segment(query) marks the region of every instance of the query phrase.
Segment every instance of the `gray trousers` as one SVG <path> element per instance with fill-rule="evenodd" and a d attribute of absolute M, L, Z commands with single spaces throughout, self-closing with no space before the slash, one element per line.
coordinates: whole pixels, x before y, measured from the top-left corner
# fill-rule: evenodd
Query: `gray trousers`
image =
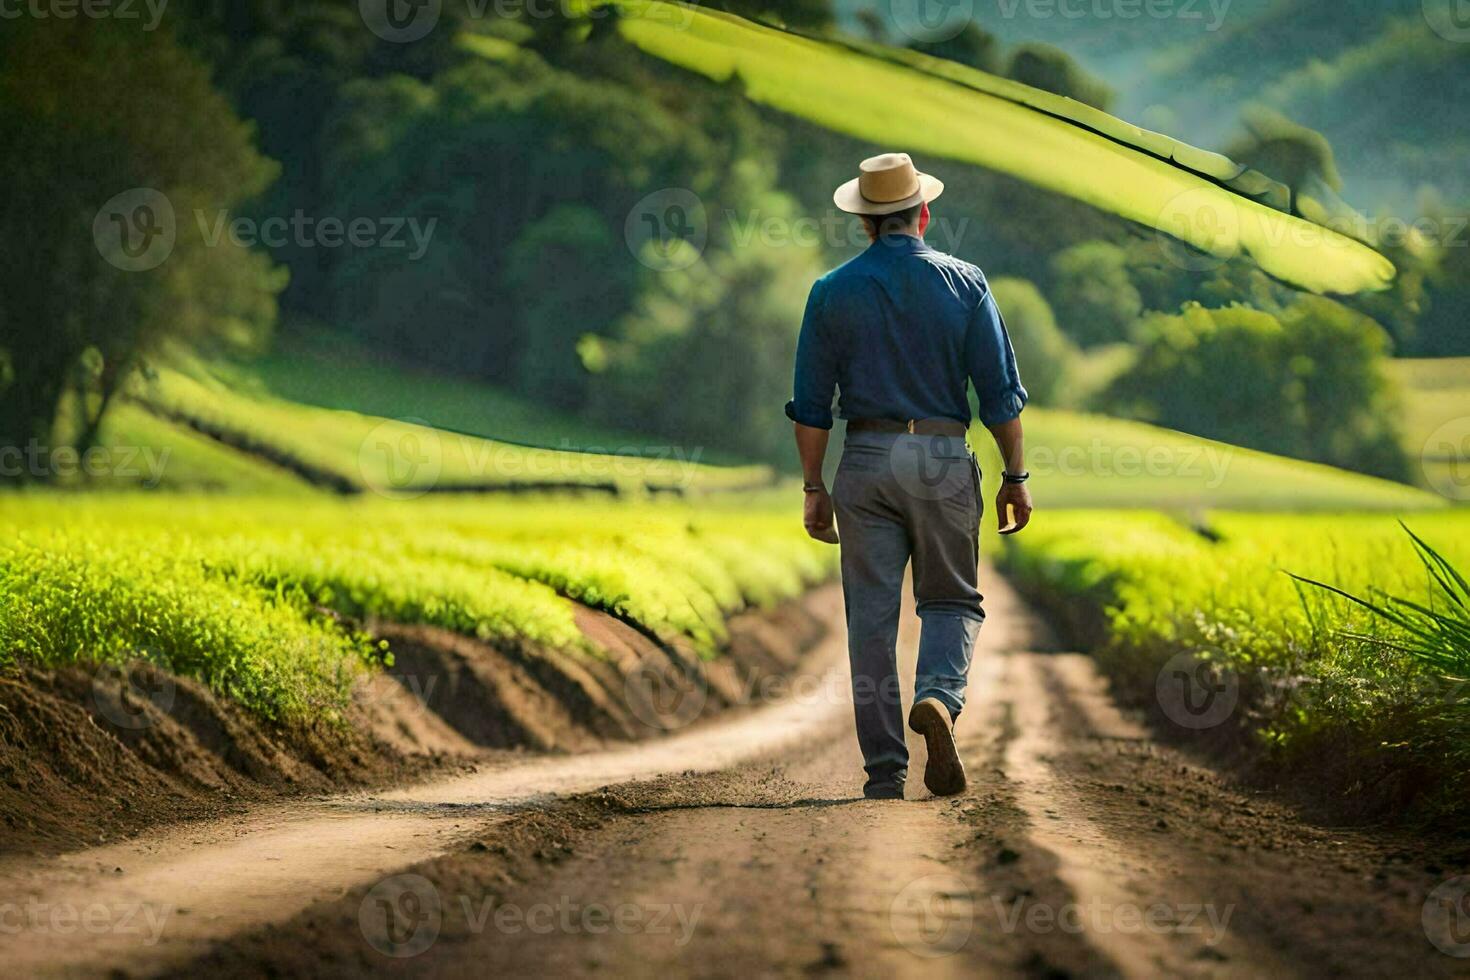
<path fill-rule="evenodd" d="M 984 616 L 978 589 L 979 469 L 963 438 L 870 432 L 848 433 L 832 492 L 841 542 L 841 562 L 857 732 L 868 778 L 865 793 L 880 794 L 902 789 L 908 768 L 903 709 L 896 666 L 896 644 L 905 567 L 912 561 L 914 598 L 922 626 L 916 672 L 915 701 L 932 697 L 942 702 L 956 718 L 962 708 L 973 646 Z"/>

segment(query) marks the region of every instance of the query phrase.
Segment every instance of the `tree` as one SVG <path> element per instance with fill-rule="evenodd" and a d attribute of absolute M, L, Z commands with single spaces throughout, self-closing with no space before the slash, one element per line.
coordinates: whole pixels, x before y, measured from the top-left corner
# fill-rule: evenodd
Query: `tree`
<path fill-rule="evenodd" d="M 1070 98 L 1105 111 L 1112 102 L 1114 93 L 1104 82 L 1091 75 L 1064 51 L 1046 44 L 1022 44 L 1015 49 L 1006 70 L 1006 76 L 1027 85 Z"/>
<path fill-rule="evenodd" d="M 991 74 L 999 73 L 1002 65 L 1002 58 L 997 38 L 970 22 L 957 34 L 939 41 L 917 41 L 911 45 L 913 49 L 931 56 L 951 60 Z"/>
<path fill-rule="evenodd" d="M 1053 286 L 1052 292 L 1064 331 L 1076 342 L 1083 347 L 1126 340 L 1143 308 L 1141 296 L 1131 281 L 1127 253 L 1121 248 L 1105 241 L 1090 241 L 1074 245 L 1055 255 L 1051 263 Z"/>
<path fill-rule="evenodd" d="M 268 186 L 276 167 L 255 150 L 252 128 L 238 119 L 210 83 L 207 68 L 181 48 L 166 30 L 146 34 L 114 20 L 14 20 L 0 40 L 0 130 L 26 135 L 12 142 L 0 162 L 0 238 L 26 245 L 14 250 L 0 307 L 13 375 L 0 416 L 0 446 L 38 446 L 36 478 L 45 478 L 59 403 L 78 377 L 89 378 L 77 440 L 83 449 L 94 438 L 103 414 L 138 359 L 174 341 L 213 347 L 248 348 L 262 343 L 275 317 L 275 298 L 285 281 L 264 256 L 200 233 L 194 211 L 226 211 Z"/>
<path fill-rule="evenodd" d="M 813 249 L 759 241 L 733 249 L 708 252 L 701 258 L 685 255 L 676 271 L 648 271 L 633 309 L 616 323 L 609 336 L 586 336 L 579 349 L 592 377 L 591 415 L 602 422 L 628 427 L 640 426 L 688 444 L 720 447 L 771 460 L 788 458 L 789 425 L 779 410 L 790 392 L 790 373 L 805 296 L 817 271 Z M 773 213 L 790 206 L 772 202 Z"/>
<path fill-rule="evenodd" d="M 1104 397 L 1104 406 L 1115 413 L 1140 418 L 1210 438 L 1392 478 L 1403 478 L 1407 469 L 1395 428 L 1397 409 L 1394 390 L 1386 374 L 1388 337 L 1375 322 L 1333 301 L 1317 296 L 1302 296 L 1279 316 L 1239 305 L 1214 310 L 1190 303 L 1177 315 L 1154 314 L 1144 318 L 1137 333 L 1138 355 L 1133 368 L 1115 381 Z"/>
<path fill-rule="evenodd" d="M 1058 328 L 1052 309 L 1035 285 L 1027 280 L 1003 277 L 992 280 L 990 284 L 1013 344 L 1024 384 L 1032 400 L 1040 404 L 1054 404 L 1060 392 L 1061 385 L 1078 354 L 1076 347 Z"/>

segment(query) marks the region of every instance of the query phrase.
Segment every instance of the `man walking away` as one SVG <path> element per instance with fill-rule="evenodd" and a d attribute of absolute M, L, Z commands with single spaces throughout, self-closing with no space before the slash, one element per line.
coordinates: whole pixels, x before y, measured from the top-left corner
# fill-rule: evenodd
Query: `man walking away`
<path fill-rule="evenodd" d="M 925 737 L 928 751 L 925 784 L 936 795 L 957 795 L 967 784 L 953 736 L 953 724 L 961 712 L 974 642 L 984 616 L 977 586 L 980 470 L 965 440 L 971 416 L 967 385 L 974 385 L 981 420 L 996 440 L 1006 467 L 996 509 L 1002 534 L 1024 529 L 1032 512 L 1023 463 L 1021 412 L 1027 399 L 1004 324 L 980 268 L 925 245 L 930 203 L 944 190 L 940 180 L 916 170 L 908 154 L 888 153 L 861 162 L 859 176 L 838 188 L 833 198 L 839 209 L 862 216 L 873 244 L 860 255 L 819 279 L 810 293 L 798 344 L 793 398 L 785 408 L 792 420 L 805 481 L 804 527 L 816 539 L 840 544 L 857 733 L 867 775 L 865 797 L 902 800 L 908 764 L 895 653 L 904 570 L 911 560 L 916 609 L 922 624 L 910 727 Z M 847 422 L 847 434 L 831 495 L 822 480 L 835 389 L 839 390 L 838 412 Z"/>

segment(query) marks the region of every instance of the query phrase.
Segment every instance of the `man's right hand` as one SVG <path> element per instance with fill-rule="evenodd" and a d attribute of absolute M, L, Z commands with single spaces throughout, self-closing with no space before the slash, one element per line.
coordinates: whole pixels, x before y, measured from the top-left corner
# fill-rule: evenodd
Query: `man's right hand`
<path fill-rule="evenodd" d="M 806 491 L 804 505 L 804 526 L 809 536 L 816 540 L 831 544 L 839 543 L 834 521 L 834 510 L 830 495 L 826 489 Z"/>
<path fill-rule="evenodd" d="M 1005 535 L 1015 534 L 1026 527 L 1032 515 L 1033 507 L 1028 488 L 1024 483 L 1003 483 L 996 500 L 1000 534 Z"/>

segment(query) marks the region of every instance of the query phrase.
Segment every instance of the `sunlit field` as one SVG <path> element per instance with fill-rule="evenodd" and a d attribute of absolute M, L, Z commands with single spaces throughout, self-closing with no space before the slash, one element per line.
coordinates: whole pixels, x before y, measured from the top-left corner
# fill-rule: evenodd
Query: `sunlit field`
<path fill-rule="evenodd" d="M 611 612 L 668 641 L 683 638 L 705 657 L 719 653 L 726 615 L 791 598 L 834 573 L 835 552 L 809 540 L 784 511 L 771 506 L 694 508 L 678 504 L 617 505 L 593 500 L 492 499 L 346 503 L 327 498 L 177 498 L 166 495 L 63 497 L 7 496 L 0 516 L 0 645 L 7 659 L 50 665 L 143 659 L 196 678 L 270 718 L 340 708 L 354 681 L 381 653 L 360 632 L 365 619 L 440 626 L 497 644 L 533 643 L 565 656 L 601 656 L 573 626 L 574 602 Z"/>
<path fill-rule="evenodd" d="M 1427 765 L 1442 775 L 1459 769 L 1470 756 L 1470 722 L 1461 688 L 1470 674 L 1468 651 L 1441 648 L 1455 667 L 1414 656 L 1401 630 L 1347 599 L 1298 582 L 1288 572 L 1381 603 L 1386 594 L 1455 616 L 1457 601 L 1436 584 L 1432 570 L 1416 553 L 1399 522 L 1390 517 L 1355 514 L 1289 515 L 1210 513 L 1192 523 L 1161 514 L 1075 511 L 1048 515 L 1004 548 L 1000 565 L 1034 594 L 1055 597 L 1052 609 L 1100 632 L 1087 638 L 1126 690 L 1150 688 L 1173 657 L 1183 655 L 1224 668 L 1253 703 L 1249 724 L 1260 748 L 1302 749 L 1339 735 L 1372 744 L 1408 765 Z M 1407 517 L 1407 526 L 1461 570 L 1470 568 L 1470 513 L 1458 510 Z"/>

